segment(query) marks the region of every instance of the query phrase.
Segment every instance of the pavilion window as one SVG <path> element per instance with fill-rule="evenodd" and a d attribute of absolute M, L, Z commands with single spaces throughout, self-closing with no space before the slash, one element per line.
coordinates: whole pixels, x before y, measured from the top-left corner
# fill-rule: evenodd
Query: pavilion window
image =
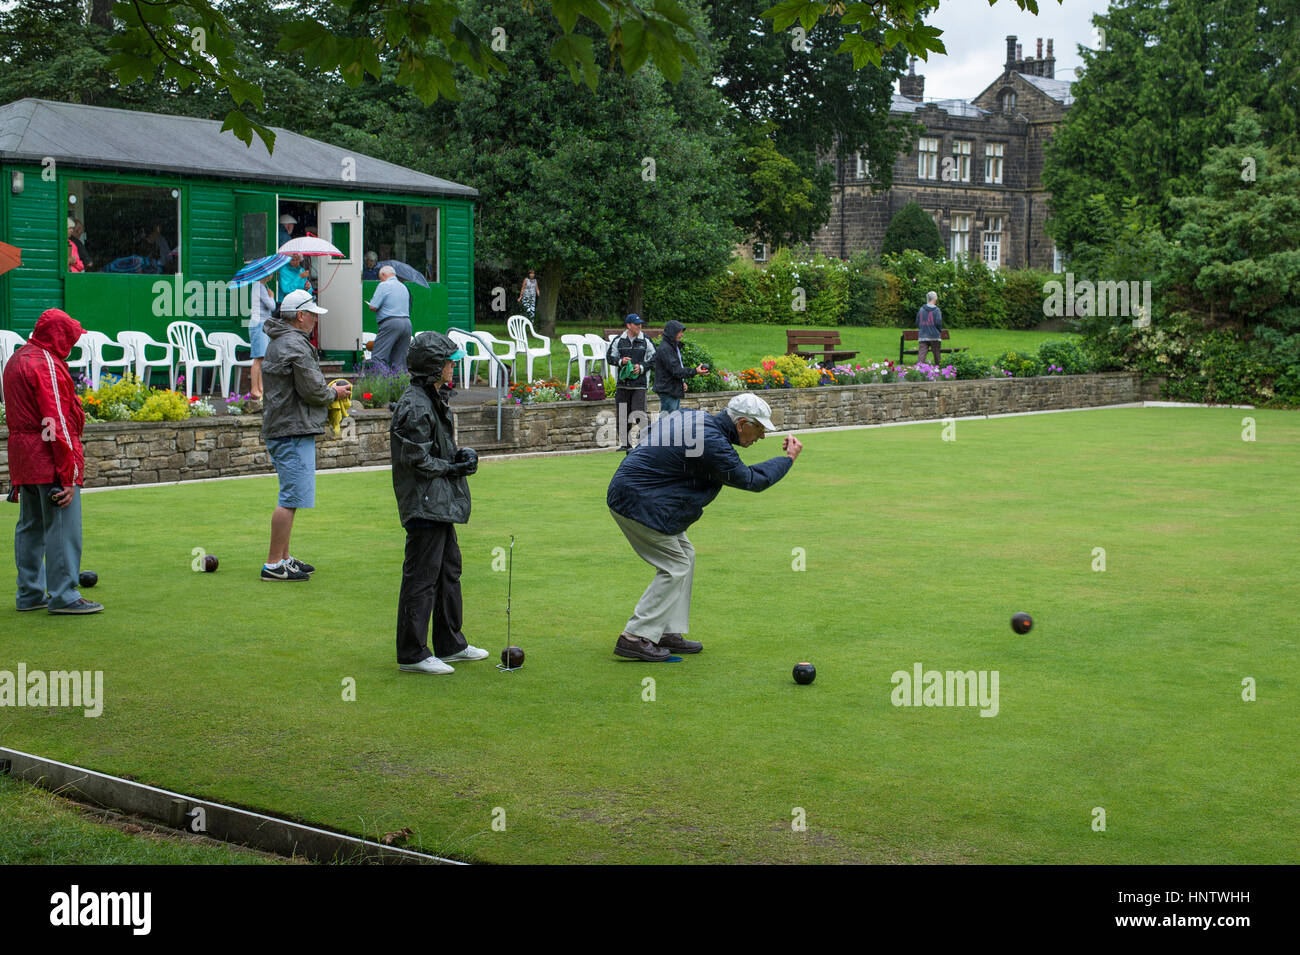
<path fill-rule="evenodd" d="M 81 241 L 86 251 L 83 263 L 89 273 L 173 274 L 183 270 L 180 243 L 180 214 L 181 192 L 177 187 L 97 180 L 66 180 L 66 216 L 82 225 Z"/>

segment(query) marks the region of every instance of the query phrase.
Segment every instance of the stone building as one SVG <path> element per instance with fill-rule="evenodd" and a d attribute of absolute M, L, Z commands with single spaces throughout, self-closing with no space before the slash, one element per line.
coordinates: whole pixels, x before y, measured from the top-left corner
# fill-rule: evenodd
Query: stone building
<path fill-rule="evenodd" d="M 1049 195 L 1042 187 L 1044 148 L 1072 101 L 1069 81 L 1056 79 L 1052 39 L 1037 41 L 1037 56 L 1025 58 L 1015 36 L 1006 37 L 1006 60 L 1002 74 L 971 100 L 924 101 L 924 76 L 915 74 L 915 60 L 893 99 L 892 113 L 908 116 L 924 128 L 912 150 L 895 159 L 892 189 L 873 192 L 869 170 L 857 154 L 850 153 L 837 167 L 829 221 L 814 237 L 814 249 L 844 259 L 863 249 L 879 253 L 886 228 L 895 213 L 910 201 L 916 201 L 935 218 L 948 256 L 980 256 L 992 266 L 1054 268 L 1058 263 L 1051 239 L 1043 232 Z"/>

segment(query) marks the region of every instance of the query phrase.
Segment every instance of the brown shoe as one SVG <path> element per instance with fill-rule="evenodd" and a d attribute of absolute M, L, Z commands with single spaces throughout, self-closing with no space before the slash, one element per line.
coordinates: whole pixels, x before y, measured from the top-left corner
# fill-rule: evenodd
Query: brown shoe
<path fill-rule="evenodd" d="M 615 655 L 650 662 L 661 662 L 667 660 L 671 655 L 669 651 L 658 646 L 645 638 L 628 636 L 625 632 L 619 636 L 614 651 Z"/>
<path fill-rule="evenodd" d="M 685 639 L 681 633 L 664 633 L 659 642 L 658 646 L 667 649 L 672 652 L 694 654 L 702 651 L 702 643 Z"/>

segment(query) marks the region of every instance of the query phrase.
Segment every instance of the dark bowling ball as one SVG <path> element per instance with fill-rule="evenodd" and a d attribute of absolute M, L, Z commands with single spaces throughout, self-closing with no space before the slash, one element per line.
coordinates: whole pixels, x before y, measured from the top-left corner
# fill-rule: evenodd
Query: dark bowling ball
<path fill-rule="evenodd" d="M 816 675 L 815 667 L 810 662 L 799 662 L 793 669 L 793 677 L 796 683 L 803 685 L 811 684 L 814 680 Z"/>
<path fill-rule="evenodd" d="M 1011 625 L 1013 630 L 1018 634 L 1026 634 L 1032 629 L 1033 623 L 1032 617 L 1029 614 L 1021 612 L 1014 615 L 1011 619 Z"/>
<path fill-rule="evenodd" d="M 79 577 L 79 586 L 85 588 L 90 588 L 95 586 L 98 580 L 98 573 L 87 571 L 81 571 Z"/>
<path fill-rule="evenodd" d="M 217 556 L 208 554 L 204 558 L 204 571 L 208 573 L 214 573 L 218 568 L 219 562 Z"/>
<path fill-rule="evenodd" d="M 513 669 L 521 667 L 524 661 L 525 654 L 521 648 L 516 646 L 510 646 L 502 650 L 501 657 L 502 666 Z"/>

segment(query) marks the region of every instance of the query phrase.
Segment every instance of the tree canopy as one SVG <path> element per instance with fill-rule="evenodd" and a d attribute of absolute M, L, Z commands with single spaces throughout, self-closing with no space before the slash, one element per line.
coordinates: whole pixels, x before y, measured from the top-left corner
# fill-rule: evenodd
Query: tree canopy
<path fill-rule="evenodd" d="M 426 104 L 460 95 L 461 68 L 480 79 L 507 69 L 500 53 L 500 22 L 476 31 L 468 14 L 478 5 L 467 0 L 318 0 L 281 9 L 292 14 L 278 25 L 278 51 L 300 55 L 307 68 L 337 74 L 350 85 L 360 85 L 365 76 L 381 80 L 386 62 L 397 65 L 395 82 L 410 89 Z M 246 143 L 256 133 L 270 146 L 274 135 L 255 115 L 266 106 L 265 90 L 249 66 L 238 28 L 244 5 L 227 0 L 117 0 L 112 10 L 126 28 L 113 37 L 111 65 L 121 82 L 158 81 L 175 91 L 209 89 L 229 105 L 224 124 Z M 525 0 L 521 7 L 548 35 L 544 55 L 564 68 L 572 81 L 596 89 L 602 70 L 634 73 L 649 62 L 670 81 L 677 82 L 687 64 L 698 67 L 702 24 L 677 0 Z M 775 32 L 807 37 L 823 18 L 837 19 L 844 33 L 836 52 L 851 60 L 854 68 L 881 64 L 885 53 L 900 46 L 918 57 L 945 52 L 940 30 L 923 22 L 923 17 L 939 0 L 880 0 L 831 4 L 809 0 L 781 0 L 763 13 Z M 1013 0 L 1021 9 L 1037 14 L 1038 0 Z"/>

